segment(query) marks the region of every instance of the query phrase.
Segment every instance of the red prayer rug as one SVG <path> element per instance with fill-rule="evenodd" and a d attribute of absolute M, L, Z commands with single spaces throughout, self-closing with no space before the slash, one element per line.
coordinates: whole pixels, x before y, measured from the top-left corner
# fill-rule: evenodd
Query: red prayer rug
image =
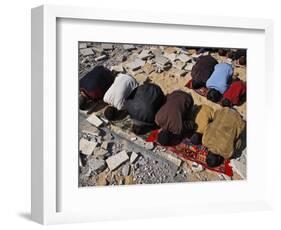
<path fill-rule="evenodd" d="M 206 163 L 206 157 L 208 152 L 206 147 L 202 145 L 193 145 L 188 138 L 186 138 L 182 140 L 180 144 L 173 146 L 162 146 L 164 147 L 179 157 L 184 160 L 189 160 L 195 162 L 212 171 L 215 171 L 219 173 L 222 173 L 230 177 L 233 176 L 233 171 L 229 160 L 225 160 L 224 163 L 219 166 L 215 168 L 209 168 Z M 146 141 L 149 142 L 153 142 L 156 144 L 161 146 L 157 141 L 156 142 L 159 131 L 160 130 L 155 130 L 151 132 L 151 134 L 147 137 Z"/>

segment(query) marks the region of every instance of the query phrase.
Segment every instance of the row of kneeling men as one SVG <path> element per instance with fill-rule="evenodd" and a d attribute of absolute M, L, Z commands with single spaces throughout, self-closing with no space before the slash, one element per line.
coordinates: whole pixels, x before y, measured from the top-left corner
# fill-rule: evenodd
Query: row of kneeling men
<path fill-rule="evenodd" d="M 241 142 L 240 138 L 242 133 L 245 129 L 245 122 L 237 111 L 227 107 L 214 111 L 210 106 L 204 105 L 196 106 L 191 95 L 181 90 L 176 90 L 166 96 L 158 85 L 149 83 L 141 85 L 132 77 L 126 74 L 119 74 L 115 77 L 109 70 L 102 66 L 98 66 L 80 80 L 80 96 L 79 101 L 80 105 L 80 109 L 85 109 L 89 101 L 94 101 L 103 99 L 108 105 L 104 112 L 104 116 L 109 120 L 114 120 L 119 118 L 118 114 L 127 112 L 132 120 L 132 131 L 137 134 L 143 134 L 155 129 L 161 129 L 157 141 L 162 145 L 166 146 L 173 145 L 180 142 L 184 137 L 189 137 L 194 145 L 202 144 L 207 147 L 209 152 L 206 161 L 209 167 L 215 167 L 221 164 L 223 160 L 231 158 L 236 149 L 238 149 Z"/>

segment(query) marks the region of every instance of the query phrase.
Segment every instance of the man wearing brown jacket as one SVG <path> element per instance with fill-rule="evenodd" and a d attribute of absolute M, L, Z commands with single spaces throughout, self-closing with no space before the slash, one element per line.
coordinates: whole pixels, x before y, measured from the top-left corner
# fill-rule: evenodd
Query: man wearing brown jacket
<path fill-rule="evenodd" d="M 239 138 L 241 134 L 244 130 L 246 125 L 244 120 L 243 120 L 238 112 L 232 109 L 228 108 L 222 108 L 224 109 L 217 110 L 214 114 L 213 120 L 206 128 L 203 135 L 202 140 L 202 144 L 207 147 L 209 152 L 206 159 L 206 162 L 209 167 L 216 167 L 222 163 L 224 159 L 228 159 L 231 158 L 235 150 L 239 148 L 240 141 Z"/>
<path fill-rule="evenodd" d="M 180 140 L 190 129 L 194 129 L 192 123 L 188 122 L 188 116 L 191 115 L 193 104 L 193 99 L 191 95 L 185 92 L 180 90 L 176 90 L 166 96 L 166 102 L 162 106 L 157 113 L 155 117 L 155 121 L 158 126 L 162 129 L 158 136 L 158 142 L 162 145 L 170 145 L 175 144 L 175 141 Z"/>
<path fill-rule="evenodd" d="M 195 115 L 195 133 L 192 135 L 190 141 L 191 139 L 192 144 L 198 145 L 202 143 L 202 137 L 205 130 L 209 123 L 212 122 L 214 113 L 214 109 L 211 107 L 205 104 L 203 104 L 197 107 L 194 117 Z"/>

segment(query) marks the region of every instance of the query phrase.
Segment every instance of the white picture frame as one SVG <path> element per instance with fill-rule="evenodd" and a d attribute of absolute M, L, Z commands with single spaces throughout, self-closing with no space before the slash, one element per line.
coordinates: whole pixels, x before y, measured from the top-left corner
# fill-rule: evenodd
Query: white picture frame
<path fill-rule="evenodd" d="M 274 154 L 268 137 L 264 137 L 265 141 L 264 148 L 266 152 L 264 169 L 265 175 L 261 181 L 257 181 L 254 175 L 256 166 L 249 168 L 249 174 L 253 176 L 244 181 L 238 183 L 232 182 L 225 185 L 213 183 L 188 185 L 196 188 L 189 194 L 208 189 L 215 194 L 218 188 L 222 191 L 233 190 L 237 188 L 245 189 L 246 196 L 242 200 L 241 196 L 232 200 L 225 195 L 215 199 L 209 203 L 195 203 L 183 201 L 183 205 L 190 205 L 190 211 L 184 210 L 176 197 L 165 204 L 148 200 L 149 207 L 133 207 L 124 203 L 124 198 L 131 198 L 138 193 L 139 186 L 116 188 L 99 188 L 94 191 L 80 191 L 84 194 L 95 192 L 99 199 L 103 196 L 107 197 L 111 194 L 122 197 L 124 204 L 112 199 L 107 200 L 107 209 L 99 209 L 99 204 L 91 210 L 81 211 L 84 207 L 75 202 L 78 198 L 75 192 L 68 191 L 69 196 L 66 200 L 68 209 L 61 209 L 59 200 L 67 196 L 65 192 L 58 193 L 58 188 L 64 185 L 63 177 L 58 180 L 58 175 L 61 170 L 57 155 L 58 147 L 57 137 L 58 125 L 57 118 L 59 110 L 57 101 L 61 84 L 57 84 L 58 68 L 58 34 L 60 19 L 69 19 L 71 24 L 75 21 L 97 21 L 109 25 L 116 22 L 131 25 L 148 25 L 152 28 L 160 27 L 165 30 L 176 28 L 183 30 L 187 27 L 206 29 L 217 29 L 221 31 L 242 30 L 246 33 L 257 30 L 261 37 L 256 47 L 261 46 L 265 62 L 260 63 L 262 71 L 259 76 L 262 81 L 267 77 L 271 81 L 264 81 L 266 85 L 250 80 L 254 70 L 250 68 L 248 85 L 250 89 L 249 98 L 253 97 L 257 94 L 250 88 L 264 89 L 260 93 L 268 112 L 264 112 L 253 119 L 253 123 L 259 119 L 266 119 L 266 125 L 262 130 L 267 133 L 274 128 L 270 115 L 274 108 L 273 91 L 269 89 L 269 84 L 274 84 L 273 65 L 273 24 L 271 20 L 258 19 L 181 15 L 149 12 L 104 10 L 104 9 L 45 5 L 32 9 L 32 184 L 32 196 L 31 211 L 33 220 L 42 224 L 50 224 L 128 218 L 153 217 L 201 213 L 227 212 L 271 209 L 273 205 L 271 196 L 273 191 L 272 171 L 269 166 Z M 186 185 L 165 185 L 141 186 L 142 193 L 147 195 L 160 193 L 167 194 L 175 192 L 179 194 L 188 191 Z M 248 152 L 254 151 L 254 141 L 251 135 L 257 131 L 253 128 L 249 130 L 248 141 L 253 143 L 253 148 L 248 148 Z M 251 183 L 258 188 L 264 188 L 250 200 L 251 192 Z M 120 36 L 116 34 L 116 38 L 111 37 L 111 41 L 132 41 L 130 40 L 122 40 Z M 254 108 L 258 109 L 253 100 L 253 106 L 248 115 L 253 117 Z M 144 37 L 140 37 L 138 41 L 148 42 Z M 165 40 L 179 45 L 180 39 L 174 42 Z M 254 61 L 249 60 L 249 66 L 254 65 Z M 210 35 L 211 40 L 215 40 L 215 35 Z M 84 35 L 87 41 L 87 32 L 83 31 Z M 76 29 L 82 28 L 78 22 Z M 73 186 L 76 180 L 69 181 Z M 79 164 L 72 159 L 72 164 Z M 71 206 L 74 211 L 69 211 Z M 74 100 L 76 95 L 72 93 Z M 115 202 L 119 207 L 115 208 Z M 77 114 L 77 110 L 72 112 Z M 184 194 L 188 196 L 188 192 Z"/>

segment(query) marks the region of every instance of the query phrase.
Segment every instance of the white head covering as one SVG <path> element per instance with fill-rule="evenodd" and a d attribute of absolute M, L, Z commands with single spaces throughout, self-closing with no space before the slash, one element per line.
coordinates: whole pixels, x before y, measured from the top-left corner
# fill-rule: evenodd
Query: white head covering
<path fill-rule="evenodd" d="M 138 85 L 137 81 L 132 76 L 125 74 L 118 74 L 110 88 L 107 91 L 104 96 L 103 101 L 120 110 L 124 109 L 124 104 L 126 99 L 131 93 Z"/>

